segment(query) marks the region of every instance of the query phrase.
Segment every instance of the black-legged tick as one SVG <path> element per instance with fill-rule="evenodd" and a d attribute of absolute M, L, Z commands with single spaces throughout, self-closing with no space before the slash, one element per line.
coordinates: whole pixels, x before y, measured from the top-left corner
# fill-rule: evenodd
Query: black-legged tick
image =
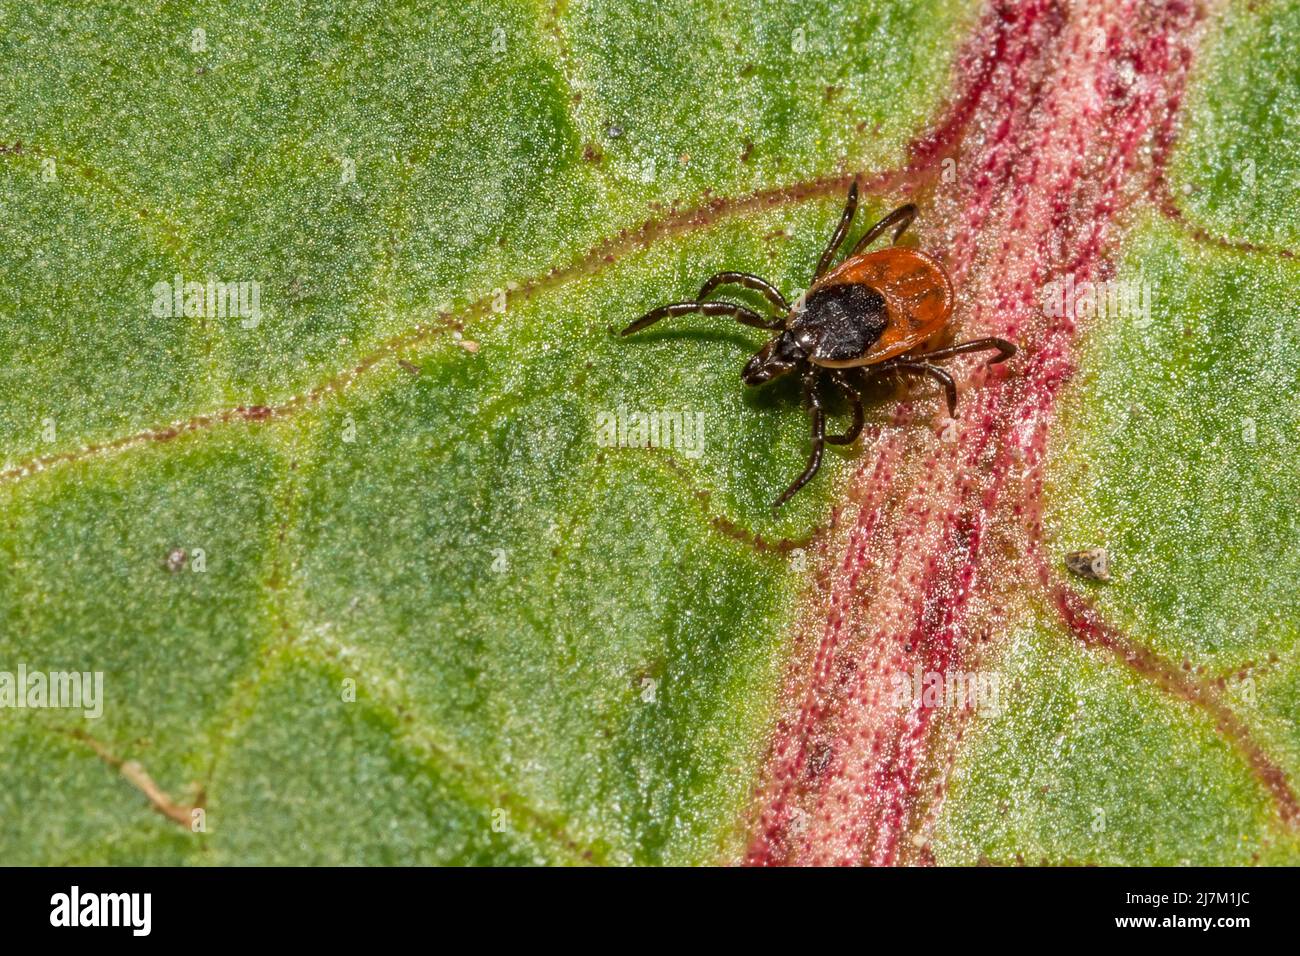
<path fill-rule="evenodd" d="M 932 361 L 994 348 L 999 353 L 989 364 L 1005 361 L 1017 348 L 1002 338 L 988 337 L 918 352 L 947 327 L 953 311 L 954 293 L 949 277 L 937 259 L 919 250 L 895 247 L 875 252 L 862 251 L 892 226 L 895 244 L 917 214 L 913 203 L 898 207 L 866 231 L 843 262 L 827 272 L 850 227 L 858 204 L 857 181 L 851 185 L 844 211 L 818 263 L 810 288 L 793 308 L 770 282 L 750 273 L 723 271 L 706 280 L 695 300 L 670 304 L 651 310 L 621 331 L 625 337 L 664 318 L 693 313 L 728 316 L 743 324 L 777 332 L 747 363 L 741 376 L 746 385 L 757 386 L 792 371 L 799 371 L 812 422 L 812 450 L 805 469 L 772 505 L 775 510 L 787 501 L 819 471 L 825 443 L 850 444 L 860 435 L 864 421 L 861 392 L 870 378 L 889 371 L 930 376 L 944 387 L 950 412 L 955 416 L 958 392 L 952 376 Z M 842 387 L 852 405 L 853 422 L 843 435 L 825 435 L 825 414 L 819 388 L 825 378 Z M 739 303 L 705 300 L 722 285 L 738 285 L 761 293 L 773 307 L 771 321 Z"/>

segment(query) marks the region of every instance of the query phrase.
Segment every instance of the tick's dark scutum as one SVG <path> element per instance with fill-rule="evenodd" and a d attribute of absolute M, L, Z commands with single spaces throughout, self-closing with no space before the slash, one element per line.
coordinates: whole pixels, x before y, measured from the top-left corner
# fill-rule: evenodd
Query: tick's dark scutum
<path fill-rule="evenodd" d="M 828 361 L 847 361 L 862 357 L 884 332 L 888 322 L 886 302 L 881 293 L 865 284 L 845 283 L 830 286 L 816 291 L 806 301 L 804 311 L 791 324 L 791 330 L 816 358 Z"/>

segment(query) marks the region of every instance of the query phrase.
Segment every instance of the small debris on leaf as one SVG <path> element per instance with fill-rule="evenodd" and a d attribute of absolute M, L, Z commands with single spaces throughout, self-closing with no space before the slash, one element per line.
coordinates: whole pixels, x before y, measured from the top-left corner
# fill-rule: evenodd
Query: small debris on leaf
<path fill-rule="evenodd" d="M 1065 563 L 1068 569 L 1079 576 L 1095 580 L 1110 581 L 1110 558 L 1109 553 L 1106 549 L 1098 547 L 1090 547 L 1081 550 L 1069 553 L 1065 557 Z"/>

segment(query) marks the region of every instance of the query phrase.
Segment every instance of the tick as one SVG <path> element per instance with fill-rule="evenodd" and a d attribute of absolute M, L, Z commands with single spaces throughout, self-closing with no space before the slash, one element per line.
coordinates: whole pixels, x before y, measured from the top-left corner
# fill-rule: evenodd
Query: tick
<path fill-rule="evenodd" d="M 895 245 L 916 216 L 916 206 L 909 203 L 895 209 L 866 231 L 838 267 L 829 268 L 845 239 L 857 210 L 858 188 L 854 180 L 838 224 L 820 258 L 808 291 L 792 307 L 777 288 L 763 278 L 745 272 L 723 271 L 706 280 L 695 300 L 668 304 L 649 311 L 622 330 L 621 336 L 631 335 L 665 318 L 697 313 L 709 316 L 728 316 L 745 325 L 777 332 L 748 362 L 740 375 L 745 385 L 758 386 L 793 371 L 801 377 L 804 400 L 811 416 L 812 448 L 805 468 L 772 505 L 777 510 L 819 472 L 825 443 L 845 445 L 856 440 L 865 424 L 861 392 L 870 379 L 892 371 L 931 377 L 944 388 L 950 413 L 955 417 L 958 391 L 951 375 L 933 362 L 966 353 L 997 350 L 989 365 L 1007 360 L 1017 351 L 1013 344 L 997 337 L 980 338 L 929 351 L 921 350 L 947 327 L 953 312 L 954 294 L 952 283 L 941 264 L 927 252 L 895 246 L 874 252 L 863 251 L 891 227 Z M 821 390 L 827 382 L 842 389 L 852 406 L 852 423 L 842 435 L 827 435 Z M 745 305 L 707 299 L 718 289 L 731 284 L 758 292 L 770 303 L 772 318 L 765 318 Z"/>

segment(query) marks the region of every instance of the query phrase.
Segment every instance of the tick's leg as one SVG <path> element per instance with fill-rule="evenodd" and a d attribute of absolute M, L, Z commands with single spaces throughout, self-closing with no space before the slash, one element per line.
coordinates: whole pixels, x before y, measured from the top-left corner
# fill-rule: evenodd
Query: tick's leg
<path fill-rule="evenodd" d="M 758 276 L 741 272 L 725 271 L 720 272 L 708 279 L 699 292 L 697 299 L 703 301 L 718 287 L 725 284 L 737 284 L 749 289 L 760 292 L 777 310 L 780 315 L 784 316 L 789 313 L 790 307 L 781 293 L 770 283 Z"/>
<path fill-rule="evenodd" d="M 853 418 L 851 425 L 843 435 L 825 435 L 825 441 L 832 444 L 843 445 L 851 444 L 860 434 L 864 425 L 864 412 L 861 398 L 858 392 L 844 376 L 834 375 L 833 380 L 842 387 L 852 404 Z"/>
<path fill-rule="evenodd" d="M 908 357 L 920 360 L 935 360 L 948 358 L 961 354 L 995 349 L 1000 353 L 997 357 L 990 360 L 988 364 L 996 364 L 1004 361 L 1014 355 L 1017 350 L 1015 345 L 1003 339 L 995 337 L 987 337 L 957 344 L 934 351 Z"/>
<path fill-rule="evenodd" d="M 809 404 L 812 430 L 812 450 L 805 469 L 773 504 L 773 510 L 778 509 L 814 477 L 820 468 L 825 440 L 825 423 L 824 412 L 816 393 L 815 376 L 811 375 L 804 379 L 804 394 Z"/>
<path fill-rule="evenodd" d="M 940 367 L 925 362 L 915 361 L 891 363 L 888 368 L 930 376 L 942 384 L 945 389 L 950 416 L 956 417 L 957 391 L 955 382 L 950 374 Z"/>
<path fill-rule="evenodd" d="M 818 262 L 814 275 L 814 279 L 820 277 L 827 269 L 849 229 L 855 213 L 858 201 L 858 188 L 856 178 L 850 187 L 845 207 L 838 224 Z"/>
<path fill-rule="evenodd" d="M 917 207 L 913 204 L 909 203 L 895 209 L 870 228 L 859 240 L 851 251 L 850 256 L 856 255 L 868 246 L 885 231 L 896 224 L 892 242 L 896 243 L 913 221 L 917 212 Z"/>
<path fill-rule="evenodd" d="M 641 330 L 664 318 L 678 316 L 697 312 L 709 316 L 728 316 L 745 325 L 771 330 L 777 330 L 783 328 L 783 320 L 767 321 L 750 309 L 731 303 L 714 301 L 708 302 L 693 301 L 669 304 L 652 310 L 633 322 L 619 334 L 625 336 Z"/>

